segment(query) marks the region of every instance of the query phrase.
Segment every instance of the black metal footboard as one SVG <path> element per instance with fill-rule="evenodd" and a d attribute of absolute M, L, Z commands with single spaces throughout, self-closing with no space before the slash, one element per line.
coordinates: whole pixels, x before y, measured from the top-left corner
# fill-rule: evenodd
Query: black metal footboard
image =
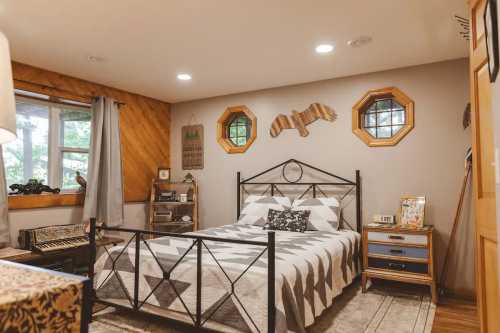
<path fill-rule="evenodd" d="M 275 294 L 275 232 L 268 232 L 268 242 L 221 238 L 198 235 L 178 234 L 135 229 L 97 226 L 95 219 L 90 219 L 90 244 L 89 277 L 93 285 L 91 302 L 87 307 L 91 309 L 96 302 L 105 305 L 128 311 L 144 313 L 148 315 L 161 318 L 181 327 L 195 327 L 197 331 L 213 331 L 204 326 L 227 299 L 233 296 L 246 313 L 246 310 L 236 294 L 234 286 L 238 281 L 257 261 L 266 251 L 268 256 L 267 277 L 268 294 L 267 299 L 268 304 L 267 315 L 267 332 L 275 332 L 276 321 Z M 194 242 L 170 269 L 166 270 L 160 265 L 163 272 L 163 278 L 158 285 L 165 281 L 169 283 L 184 307 L 192 322 L 166 317 L 143 310 L 142 307 L 153 293 L 154 289 L 143 301 L 139 300 L 140 281 L 139 277 L 141 242 L 150 251 L 154 258 L 158 260 L 146 240 L 151 236 L 172 237 L 190 239 Z M 96 243 L 96 231 L 113 231 L 132 235 L 118 256 L 114 258 L 112 270 L 116 273 L 115 268 L 115 263 L 127 247 L 135 245 L 134 282 L 133 295 L 128 296 L 131 307 L 98 298 L 94 281 L 94 267 L 97 252 Z M 208 254 L 217 264 L 231 284 L 231 291 L 223 301 L 209 314 L 204 318 L 202 312 L 202 294 L 203 246 L 208 250 Z M 205 241 L 211 241 L 259 246 L 263 247 L 262 251 L 241 273 L 235 280 L 230 278 L 205 243 Z M 170 280 L 170 273 L 185 257 L 192 249 L 196 249 L 196 312 L 192 314 Z M 264 328 L 259 328 L 247 313 L 256 331 L 261 332 Z"/>

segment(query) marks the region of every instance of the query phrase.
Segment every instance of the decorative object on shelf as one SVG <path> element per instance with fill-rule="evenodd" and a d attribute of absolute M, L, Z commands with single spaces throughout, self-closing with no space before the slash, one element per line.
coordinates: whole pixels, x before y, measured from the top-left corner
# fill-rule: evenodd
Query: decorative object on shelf
<path fill-rule="evenodd" d="M 161 190 L 159 191 L 158 192 L 158 196 L 156 200 L 162 202 L 172 202 L 177 200 L 177 194 L 175 190 Z"/>
<path fill-rule="evenodd" d="M 280 114 L 276 117 L 271 126 L 270 133 L 271 137 L 276 137 L 285 129 L 297 129 L 301 137 L 305 137 L 310 133 L 305 127 L 318 119 L 321 119 L 332 122 L 336 120 L 337 116 L 334 110 L 325 105 L 318 103 L 312 103 L 306 110 L 301 112 L 293 111 L 291 116 Z"/>
<path fill-rule="evenodd" d="M 467 103 L 466 107 L 463 114 L 463 127 L 464 131 L 468 126 L 469 128 L 471 121 L 471 107 L 470 103 Z"/>
<path fill-rule="evenodd" d="M 240 106 L 228 107 L 218 120 L 217 123 L 217 141 L 227 153 L 244 153 L 251 145 L 255 140 L 257 136 L 257 119 L 253 113 L 245 106 Z"/>
<path fill-rule="evenodd" d="M 13 184 L 8 187 L 14 192 L 10 192 L 9 195 L 16 195 L 20 194 L 24 195 L 37 194 L 41 194 L 45 192 L 57 194 L 61 192 L 59 188 L 52 188 L 48 186 L 43 184 L 43 181 L 35 179 L 30 179 L 25 185 L 21 184 Z"/>
<path fill-rule="evenodd" d="M 170 168 L 164 167 L 159 167 L 158 170 L 158 174 L 157 176 L 159 180 L 168 181 L 170 180 Z"/>
<path fill-rule="evenodd" d="M 488 63 L 490 82 L 495 82 L 499 69 L 499 45 L 497 7 L 497 0 L 488 0 L 485 7 L 483 16 L 484 22 L 484 26 L 486 41 L 486 46 L 488 59 Z"/>
<path fill-rule="evenodd" d="M 191 173 L 187 173 L 184 178 L 183 182 L 186 183 L 190 183 L 194 181 L 194 178 L 192 174 Z"/>
<path fill-rule="evenodd" d="M 182 127 L 182 166 L 183 170 L 202 169 L 204 168 L 204 130 L 203 125 L 189 125 Z"/>
<path fill-rule="evenodd" d="M 194 195 L 194 190 L 193 188 L 189 188 L 186 194 L 187 196 L 187 201 L 191 201 L 189 202 L 193 201 Z"/>
<path fill-rule="evenodd" d="M 186 223 L 191 221 L 191 217 L 188 215 L 183 215 L 185 216 L 181 216 L 183 217 L 181 218 L 183 222 L 187 222 Z"/>
<path fill-rule="evenodd" d="M 374 223 L 383 224 L 395 224 L 395 217 L 392 215 L 385 215 L 377 214 L 373 216 L 373 221 Z"/>
<path fill-rule="evenodd" d="M 419 197 L 413 196 L 408 196 L 406 197 L 402 197 L 400 202 L 399 219 L 399 223 L 402 227 L 417 228 L 422 228 L 424 225 L 424 220 L 425 206 L 426 200 L 424 196 Z"/>
<path fill-rule="evenodd" d="M 397 225 L 385 225 L 381 227 L 363 226 L 362 240 L 363 260 L 362 285 L 362 291 L 366 292 L 367 279 L 374 278 L 426 285 L 430 287 L 432 302 L 436 304 L 438 300 L 438 295 L 434 265 L 433 226 L 428 226 L 421 228 L 404 228 Z"/>
<path fill-rule="evenodd" d="M 188 201 L 188 197 L 187 193 L 185 194 L 180 194 L 179 201 L 183 203 L 189 202 Z"/>
<path fill-rule="evenodd" d="M 86 189 L 87 183 L 85 179 L 85 178 L 82 177 L 79 171 L 76 171 L 76 175 L 75 179 L 78 184 L 80 185 L 79 192 L 84 192 Z"/>
<path fill-rule="evenodd" d="M 414 103 L 410 98 L 397 88 L 391 87 L 368 91 L 353 107 L 352 112 L 352 132 L 370 147 L 389 146 L 394 146 L 406 136 L 414 127 Z"/>

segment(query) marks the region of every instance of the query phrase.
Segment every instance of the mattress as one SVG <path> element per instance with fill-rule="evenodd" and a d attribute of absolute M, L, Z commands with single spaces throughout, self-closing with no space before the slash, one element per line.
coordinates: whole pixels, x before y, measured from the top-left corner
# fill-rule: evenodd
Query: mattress
<path fill-rule="evenodd" d="M 335 232 L 309 231 L 304 233 L 281 231 L 276 231 L 275 278 L 276 332 L 304 332 L 326 308 L 332 305 L 334 299 L 360 272 L 360 234 L 346 229 Z M 231 332 L 266 332 L 267 326 L 267 251 L 255 260 L 264 248 L 260 246 L 210 241 L 204 241 L 202 257 L 202 321 L 205 327 Z M 175 318 L 188 321 L 193 320 L 196 312 L 196 247 L 191 239 L 170 237 L 163 237 L 141 243 L 139 267 L 139 304 L 142 310 L 168 315 Z M 94 284 L 99 298 L 132 306 L 131 300 L 134 294 L 135 242 L 125 245 L 115 246 L 99 257 L 96 263 Z M 258 241 L 267 241 L 267 231 L 257 226 L 234 224 L 200 231 L 193 234 L 217 237 Z M 231 282 L 235 288 L 232 294 Z"/>

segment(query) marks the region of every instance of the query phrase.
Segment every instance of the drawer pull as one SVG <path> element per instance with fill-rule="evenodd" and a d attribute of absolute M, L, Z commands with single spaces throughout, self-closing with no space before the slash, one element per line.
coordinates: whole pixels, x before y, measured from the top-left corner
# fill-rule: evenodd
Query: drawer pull
<path fill-rule="evenodd" d="M 390 252 L 396 254 L 403 254 L 404 252 L 403 250 L 399 249 L 390 249 Z"/>
<path fill-rule="evenodd" d="M 399 270 L 404 270 L 406 269 L 406 265 L 405 264 L 389 263 L 388 262 L 388 267 L 392 269 Z"/>
<path fill-rule="evenodd" d="M 406 239 L 402 236 L 396 235 L 389 235 L 388 238 L 390 239 L 399 240 L 403 240 Z"/>

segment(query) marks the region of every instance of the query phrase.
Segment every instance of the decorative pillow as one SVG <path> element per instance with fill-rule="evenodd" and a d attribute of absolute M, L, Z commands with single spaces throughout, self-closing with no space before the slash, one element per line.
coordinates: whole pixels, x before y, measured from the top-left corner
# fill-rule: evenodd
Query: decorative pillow
<path fill-rule="evenodd" d="M 335 231 L 339 229 L 340 204 L 337 198 L 329 197 L 327 198 L 320 198 L 298 199 L 294 200 L 292 207 L 292 210 L 297 211 L 310 211 L 309 223 L 306 230 Z"/>
<path fill-rule="evenodd" d="M 278 211 L 282 211 L 290 208 L 291 204 L 289 197 L 276 197 L 251 195 L 246 198 L 239 218 L 238 223 L 243 224 L 247 224 L 254 225 L 263 226 L 267 223 L 268 213 L 271 208 Z"/>
<path fill-rule="evenodd" d="M 288 231 L 297 232 L 304 232 L 307 228 L 309 216 L 311 212 L 306 210 L 300 211 L 293 211 L 289 209 L 282 211 L 277 211 L 270 208 L 268 216 L 268 227 L 265 229 L 276 230 Z"/>

